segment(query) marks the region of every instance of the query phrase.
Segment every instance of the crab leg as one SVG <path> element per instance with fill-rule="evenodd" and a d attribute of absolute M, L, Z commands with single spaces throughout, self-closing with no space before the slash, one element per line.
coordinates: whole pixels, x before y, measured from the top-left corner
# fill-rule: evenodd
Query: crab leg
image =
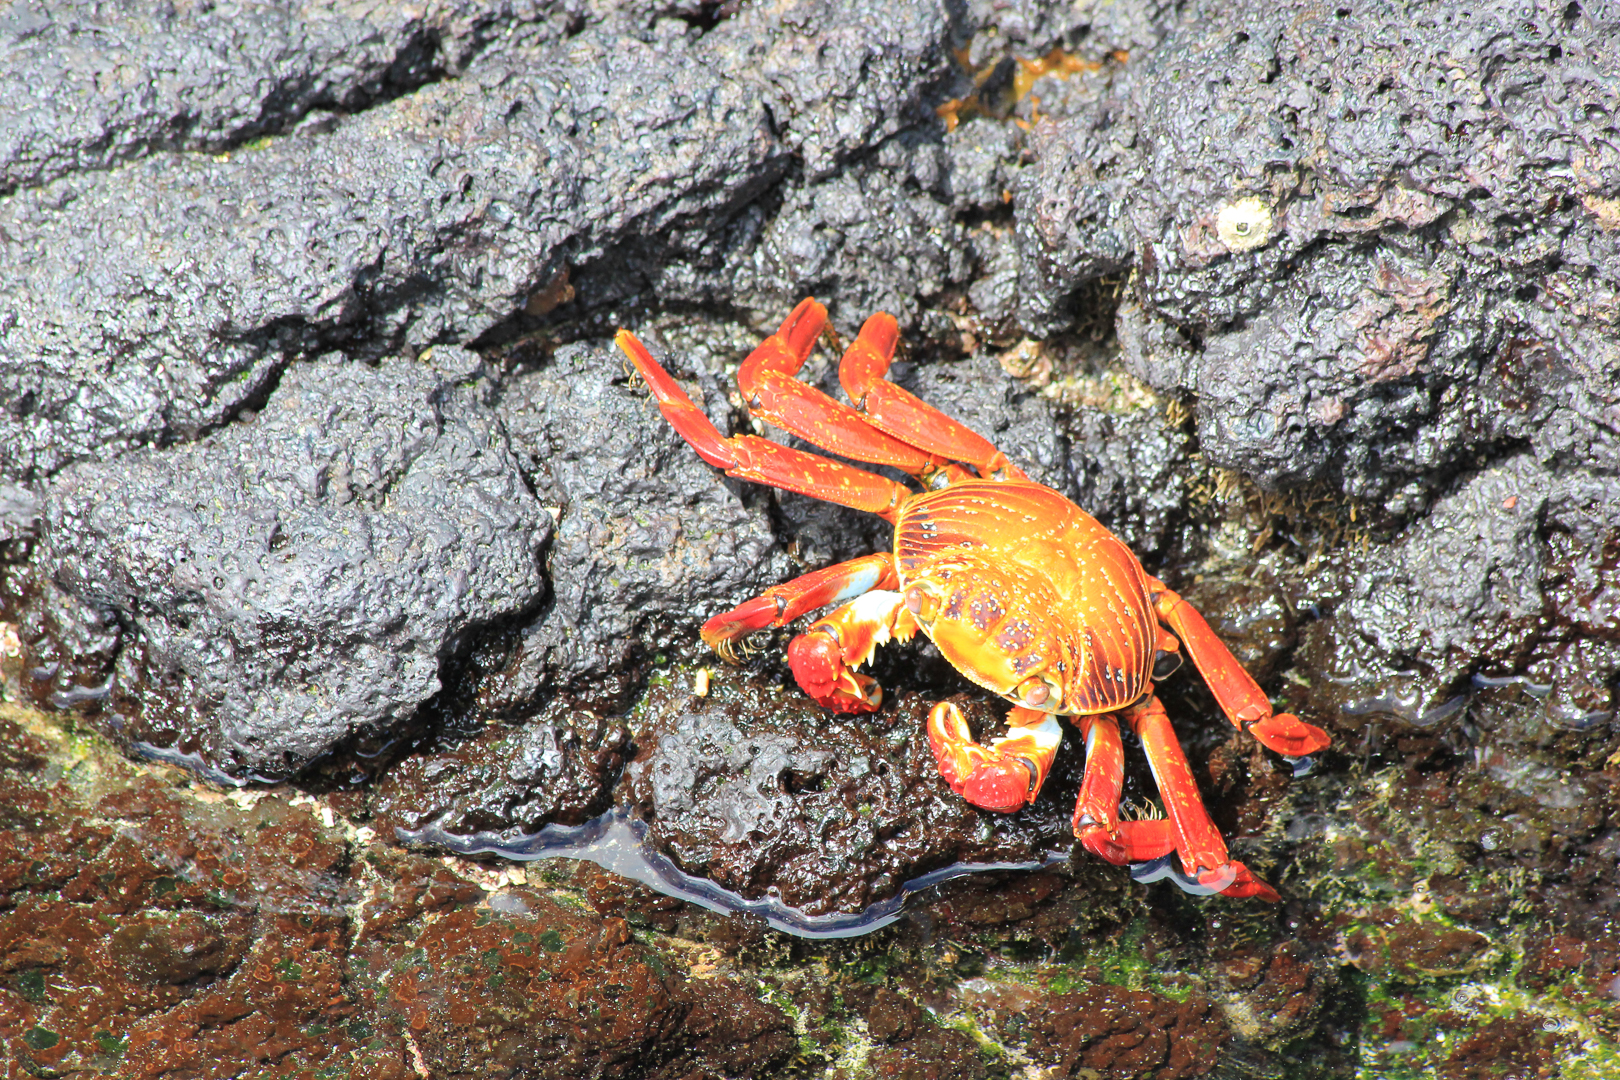
<path fill-rule="evenodd" d="M 796 378 L 826 323 L 826 308 L 809 298 L 798 305 L 774 335 L 764 341 L 745 359 L 738 372 L 738 385 L 751 414 L 787 430 L 835 454 L 862 461 L 893 466 L 920 478 L 943 472 L 951 479 L 967 478 L 967 474 L 938 455 L 928 453 L 870 426 L 858 412 Z"/>
<path fill-rule="evenodd" d="M 1118 813 L 1123 785 L 1123 747 L 1117 720 L 1112 714 L 1080 716 L 1078 723 L 1085 741 L 1085 769 L 1072 820 L 1073 832 L 1093 854 L 1117 864 L 1132 861 L 1130 853 L 1121 849 L 1118 840 Z"/>
<path fill-rule="evenodd" d="M 852 402 L 871 426 L 923 450 L 974 466 L 981 477 L 1020 480 L 1028 478 L 990 442 L 885 378 L 898 341 L 898 325 L 892 316 L 880 312 L 870 317 L 845 353 L 840 364 L 840 382 Z"/>
<path fill-rule="evenodd" d="M 751 435 L 724 437 L 632 333 L 620 329 L 616 341 L 641 374 L 669 422 L 705 461 L 731 475 L 877 514 L 892 522 L 911 491 L 897 482 L 836 461 L 785 447 Z"/>
<path fill-rule="evenodd" d="M 1130 723 L 1141 741 L 1163 802 L 1185 878 L 1201 888 L 1235 897 L 1258 896 L 1275 902 L 1280 897 L 1256 877 L 1240 862 L 1230 859 L 1224 842 L 1201 801 L 1191 769 L 1160 700 L 1151 695 L 1120 714 Z M 1148 855 L 1147 851 L 1132 851 L 1131 856 Z"/>
<path fill-rule="evenodd" d="M 873 590 L 892 590 L 898 583 L 892 554 L 886 552 L 861 557 L 805 574 L 786 583 L 769 588 L 759 596 L 707 621 L 701 629 L 702 639 L 728 661 L 735 661 L 734 642 L 758 630 L 782 626 L 813 610 L 845 602 Z"/>
<path fill-rule="evenodd" d="M 919 628 L 900 592 L 890 589 L 875 589 L 863 593 L 812 624 L 806 632 L 793 638 L 788 647 L 789 664 L 801 688 L 823 706 L 844 713 L 874 712 L 882 702 L 882 692 L 875 680 L 853 670 L 870 659 L 876 648 L 892 640 L 909 641 Z M 892 556 L 880 556 L 890 560 L 888 573 L 892 576 Z M 863 559 L 840 565 L 851 566 Z"/>
<path fill-rule="evenodd" d="M 933 706 L 928 719 L 929 738 L 942 778 L 971 804 L 986 809 L 1012 813 L 1035 799 L 1049 771 L 1063 735 L 1055 715 L 1016 705 L 1007 715 L 1008 733 L 985 746 L 974 741 L 963 714 L 954 703 L 942 702 Z"/>
<path fill-rule="evenodd" d="M 1078 721 L 1086 740 L 1086 763 L 1084 776 L 1073 819 L 1073 832 L 1091 854 L 1117 865 L 1147 862 L 1164 857 L 1176 850 L 1177 837 L 1169 819 L 1119 820 L 1118 810 L 1123 786 L 1123 748 L 1117 718 L 1110 714 L 1083 716 Z"/>
<path fill-rule="evenodd" d="M 1151 575 L 1147 580 L 1158 617 L 1172 628 L 1230 721 L 1240 730 L 1246 729 L 1263 745 L 1290 758 L 1304 757 L 1328 746 L 1331 738 L 1320 728 L 1309 724 L 1288 713 L 1273 713 L 1269 699 L 1196 609 Z"/>

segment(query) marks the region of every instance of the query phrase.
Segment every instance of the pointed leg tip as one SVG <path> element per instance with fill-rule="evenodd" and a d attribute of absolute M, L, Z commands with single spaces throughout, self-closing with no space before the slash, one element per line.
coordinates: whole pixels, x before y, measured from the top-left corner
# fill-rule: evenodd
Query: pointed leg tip
<path fill-rule="evenodd" d="M 1251 878 L 1248 882 L 1239 881 L 1221 891 L 1221 895 L 1236 899 L 1251 898 L 1270 903 L 1278 903 L 1282 900 L 1280 894 L 1273 888 L 1257 879 Z"/>
<path fill-rule="evenodd" d="M 1074 831 L 1082 846 L 1092 855 L 1116 866 L 1123 866 L 1131 863 L 1129 853 L 1125 847 L 1109 829 L 1100 824 L 1080 824 L 1076 822 Z"/>

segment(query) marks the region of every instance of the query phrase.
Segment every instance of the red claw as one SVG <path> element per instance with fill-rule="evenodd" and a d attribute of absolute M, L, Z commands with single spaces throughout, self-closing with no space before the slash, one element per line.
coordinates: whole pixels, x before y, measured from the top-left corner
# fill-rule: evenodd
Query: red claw
<path fill-rule="evenodd" d="M 801 688 L 824 707 L 846 714 L 873 713 L 882 703 L 882 691 L 874 679 L 848 670 L 844 662 L 842 648 L 831 635 L 823 632 L 809 632 L 793 638 L 788 645 L 789 666 Z"/>

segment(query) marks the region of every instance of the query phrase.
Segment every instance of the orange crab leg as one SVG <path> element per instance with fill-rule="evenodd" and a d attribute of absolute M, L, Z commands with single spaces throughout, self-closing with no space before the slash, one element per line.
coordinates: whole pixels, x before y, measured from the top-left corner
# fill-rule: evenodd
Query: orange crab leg
<path fill-rule="evenodd" d="M 1191 769 L 1158 697 L 1152 695 L 1121 713 L 1140 738 L 1164 805 L 1183 872 L 1199 887 L 1234 897 L 1256 896 L 1273 901 L 1280 899 L 1275 891 L 1255 877 L 1242 863 L 1230 859 L 1224 842 L 1203 805 Z"/>
<path fill-rule="evenodd" d="M 886 552 L 866 556 L 817 570 L 768 589 L 759 596 L 707 621 L 701 629 L 702 639 L 729 661 L 735 659 L 733 642 L 755 631 L 784 625 L 813 610 L 845 602 L 873 590 L 893 590 L 898 584 L 893 555 Z"/>
<path fill-rule="evenodd" d="M 1269 748 L 1290 758 L 1304 757 L 1328 746 L 1331 738 L 1320 728 L 1301 721 L 1290 713 L 1274 714 L 1269 699 L 1196 609 L 1161 582 L 1149 576 L 1149 588 L 1158 616 L 1179 636 L 1188 656 L 1202 675 L 1229 720 L 1240 730 L 1247 729 L 1256 739 Z"/>
<path fill-rule="evenodd" d="M 812 624 L 806 632 L 789 641 L 788 660 L 800 688 L 825 707 L 844 713 L 874 712 L 881 704 L 882 692 L 875 680 L 853 670 L 869 660 L 876 648 L 892 640 L 909 641 L 919 628 L 899 591 L 876 588 L 855 598 Z"/>
<path fill-rule="evenodd" d="M 1085 768 L 1072 822 L 1073 832 L 1093 854 L 1117 864 L 1133 861 L 1130 852 L 1120 849 L 1118 842 L 1118 813 L 1123 785 L 1123 746 L 1117 720 L 1112 714 L 1080 716 L 1078 723 L 1085 741 Z"/>
<path fill-rule="evenodd" d="M 894 317 L 882 312 L 870 317 L 845 353 L 840 364 L 840 382 L 852 402 L 872 426 L 917 448 L 974 466 L 982 477 L 1021 480 L 1028 478 L 989 441 L 886 379 L 898 340 L 898 327 Z"/>
<path fill-rule="evenodd" d="M 902 503 L 911 496 L 911 491 L 895 481 L 817 455 L 801 452 L 751 435 L 724 437 L 632 333 L 620 329 L 616 342 L 636 366 L 670 423 L 706 462 L 734 476 L 877 514 L 893 522 Z"/>
<path fill-rule="evenodd" d="M 798 305 L 774 335 L 764 341 L 743 361 L 736 378 L 751 414 L 783 428 L 833 453 L 862 461 L 893 466 L 919 478 L 943 471 L 960 474 L 951 478 L 966 478 L 966 474 L 943 459 L 892 437 L 866 423 L 858 412 L 796 378 L 826 323 L 826 308 L 809 298 Z"/>
<path fill-rule="evenodd" d="M 1035 799 L 1050 769 L 1063 735 L 1055 715 L 1016 705 L 1007 715 L 1008 733 L 984 746 L 975 741 L 961 711 L 953 702 L 941 702 L 931 709 L 927 727 L 930 741 L 942 778 L 972 805 L 991 810 L 1012 813 Z"/>

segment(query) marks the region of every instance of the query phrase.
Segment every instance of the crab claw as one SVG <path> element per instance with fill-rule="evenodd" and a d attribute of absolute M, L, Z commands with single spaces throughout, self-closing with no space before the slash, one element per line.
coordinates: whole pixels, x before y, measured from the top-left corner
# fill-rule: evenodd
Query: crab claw
<path fill-rule="evenodd" d="M 1287 713 L 1278 713 L 1264 717 L 1249 724 L 1248 731 L 1263 745 L 1289 758 L 1306 757 L 1328 746 L 1331 740 L 1323 729 L 1299 720 L 1295 715 Z"/>
<path fill-rule="evenodd" d="M 842 647 L 832 634 L 820 631 L 811 631 L 793 638 L 787 649 L 790 667 L 800 687 L 821 705 L 840 713 L 855 714 L 875 712 L 882 703 L 882 691 L 875 679 L 849 670 L 844 661 Z"/>
<path fill-rule="evenodd" d="M 1014 709 L 1009 733 L 986 747 L 975 742 L 961 710 L 951 702 L 941 702 L 929 712 L 928 735 L 942 778 L 973 806 L 1000 812 L 1014 812 L 1036 799 L 1062 736 L 1055 717 L 1025 709 Z"/>
<path fill-rule="evenodd" d="M 1034 776 L 1033 767 L 1022 759 L 981 761 L 966 779 L 952 787 L 970 803 L 985 809 L 1008 813 L 1021 809 L 1029 799 L 1029 792 Z"/>

